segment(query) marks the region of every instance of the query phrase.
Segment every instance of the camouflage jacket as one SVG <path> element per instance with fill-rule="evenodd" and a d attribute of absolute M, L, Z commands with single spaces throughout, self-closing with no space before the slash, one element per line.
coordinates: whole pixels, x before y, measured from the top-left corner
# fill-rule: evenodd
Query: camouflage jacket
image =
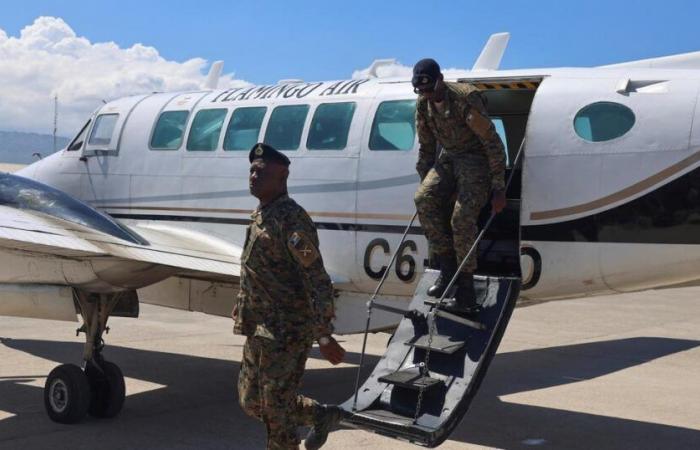
<path fill-rule="evenodd" d="M 505 159 L 504 146 L 492 123 L 488 118 L 482 95 L 476 88 L 468 84 L 446 82 L 445 108 L 441 114 L 434 105 L 422 96 L 418 97 L 416 112 L 416 125 L 420 147 L 416 168 L 422 180 L 435 163 L 438 142 L 450 156 L 474 154 L 481 154 L 487 157 L 492 190 L 504 190 Z"/>
<path fill-rule="evenodd" d="M 240 291 L 238 295 L 238 313 L 234 328 L 234 333 L 286 341 L 321 337 L 333 333 L 332 320 L 334 316 L 333 290 L 330 278 L 324 268 L 322 259 L 318 249 L 318 238 L 314 224 L 303 208 L 285 194 L 257 210 L 252 214 L 252 221 L 247 230 L 245 245 L 241 260 Z"/>

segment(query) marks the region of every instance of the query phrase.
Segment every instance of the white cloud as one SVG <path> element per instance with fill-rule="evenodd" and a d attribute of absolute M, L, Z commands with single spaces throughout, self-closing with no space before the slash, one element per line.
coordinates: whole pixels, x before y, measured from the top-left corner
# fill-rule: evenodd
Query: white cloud
<path fill-rule="evenodd" d="M 404 65 L 397 61 L 396 63 L 379 66 L 376 70 L 376 74 L 378 78 L 387 78 L 398 77 L 411 78 L 412 74 L 412 66 L 408 66 Z M 450 68 L 444 69 L 443 67 L 442 72 L 446 79 L 450 79 L 466 76 L 470 73 L 468 69 Z M 366 67 L 366 68 L 355 70 L 352 75 L 353 79 L 369 78 L 369 70 L 371 66 Z"/>
<path fill-rule="evenodd" d="M 19 37 L 9 36 L 0 28 L 0 129 L 5 130 L 51 133 L 53 120 L 53 94 L 59 96 L 59 135 L 72 136 L 95 108 L 101 104 L 102 99 L 109 100 L 130 95 L 160 91 L 199 89 L 205 82 L 207 63 L 204 59 L 196 58 L 181 62 L 167 60 L 160 56 L 157 49 L 137 43 L 129 48 L 121 48 L 113 42 L 91 43 L 88 39 L 76 35 L 72 28 L 59 17 L 40 17 L 21 31 Z M 221 76 L 219 88 L 250 84 L 229 74 Z"/>

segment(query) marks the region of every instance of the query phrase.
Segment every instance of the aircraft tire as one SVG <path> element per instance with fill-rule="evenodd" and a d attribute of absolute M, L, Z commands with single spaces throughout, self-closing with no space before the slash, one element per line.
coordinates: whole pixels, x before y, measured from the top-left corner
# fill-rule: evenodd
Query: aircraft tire
<path fill-rule="evenodd" d="M 73 364 L 63 364 L 53 369 L 47 378 L 44 391 L 44 402 L 46 410 L 51 420 L 58 423 L 71 424 L 81 421 L 88 412 L 91 397 L 90 386 L 86 375 L 81 368 Z"/>
<path fill-rule="evenodd" d="M 89 381 L 91 392 L 91 398 L 88 411 L 91 416 L 98 418 L 111 418 L 117 416 L 122 409 L 125 399 L 125 384 L 122 372 L 117 365 L 108 361 L 101 362 L 101 370 L 89 363 L 86 369 L 86 374 Z"/>

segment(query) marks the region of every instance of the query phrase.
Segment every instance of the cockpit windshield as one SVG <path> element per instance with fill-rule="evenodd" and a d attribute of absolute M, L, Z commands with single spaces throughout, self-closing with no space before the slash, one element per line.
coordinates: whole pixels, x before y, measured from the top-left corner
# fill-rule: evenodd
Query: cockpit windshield
<path fill-rule="evenodd" d="M 33 180 L 5 173 L 0 173 L 0 205 L 10 206 L 15 208 L 36 211 L 90 228 L 139 245 L 148 245 L 147 241 L 114 219 L 103 213 L 61 191 Z"/>

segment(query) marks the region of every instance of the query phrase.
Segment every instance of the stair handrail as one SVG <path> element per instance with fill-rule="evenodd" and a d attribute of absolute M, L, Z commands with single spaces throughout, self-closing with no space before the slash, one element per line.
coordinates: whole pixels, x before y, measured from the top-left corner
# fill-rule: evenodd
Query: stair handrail
<path fill-rule="evenodd" d="M 387 265 L 381 278 L 370 299 L 367 304 L 367 316 L 366 325 L 364 333 L 363 343 L 359 366 L 358 365 L 355 387 L 355 394 L 352 409 L 354 413 L 357 409 L 357 404 L 359 392 L 359 385 L 366 352 L 366 347 L 368 335 L 374 303 L 384 283 L 388 276 L 390 269 L 393 265 L 400 251 L 402 251 L 402 246 L 417 216 L 417 210 L 413 215 L 404 231 L 400 242 L 393 254 L 388 265 Z"/>

